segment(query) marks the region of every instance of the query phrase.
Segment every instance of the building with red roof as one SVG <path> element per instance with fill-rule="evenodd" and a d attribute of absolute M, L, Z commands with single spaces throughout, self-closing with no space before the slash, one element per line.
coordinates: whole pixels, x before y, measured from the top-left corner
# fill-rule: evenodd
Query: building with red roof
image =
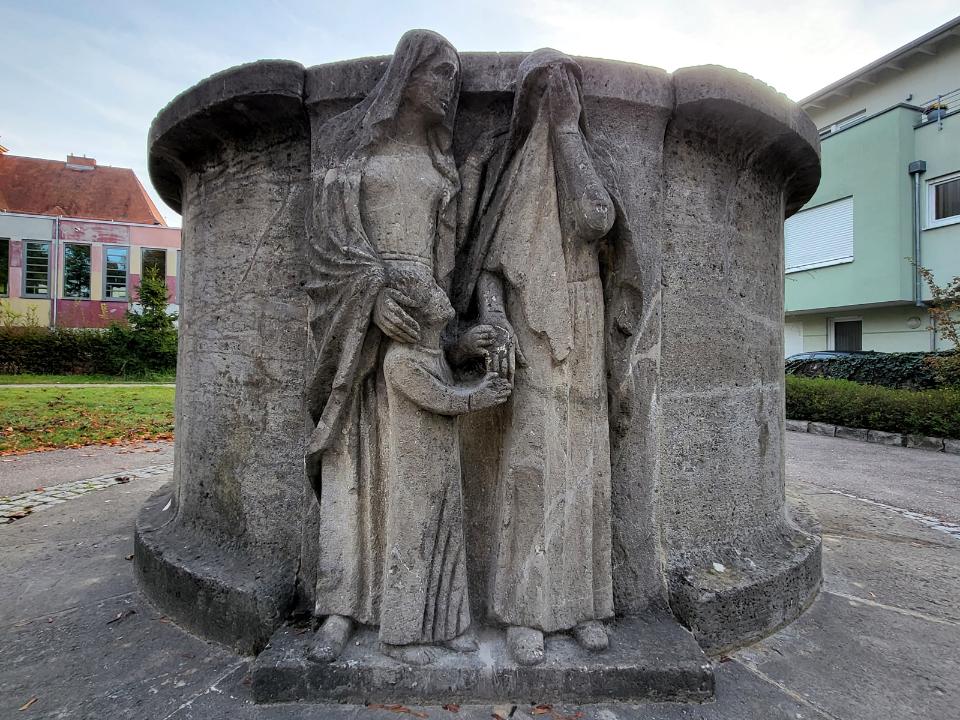
<path fill-rule="evenodd" d="M 155 272 L 166 279 L 172 311 L 177 309 L 177 281 L 181 240 L 180 229 L 169 227 L 132 169 L 98 165 L 94 158 L 70 155 L 63 161 L 8 155 L 0 148 L 0 305 L 5 306 L 4 318 L 20 323 L 35 323 L 66 327 L 101 327 L 124 318 L 144 271 Z"/>

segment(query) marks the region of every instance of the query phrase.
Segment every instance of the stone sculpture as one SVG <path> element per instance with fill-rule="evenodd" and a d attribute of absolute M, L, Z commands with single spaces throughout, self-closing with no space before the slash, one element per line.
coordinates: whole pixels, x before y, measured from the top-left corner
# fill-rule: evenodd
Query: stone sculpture
<path fill-rule="evenodd" d="M 469 627 L 464 568 L 461 524 L 459 458 L 450 455 L 455 428 L 417 417 L 419 407 L 452 416 L 468 411 L 469 392 L 455 400 L 442 356 L 429 364 L 393 345 L 413 343 L 421 356 L 441 351 L 435 325 L 451 319 L 435 295 L 422 290 L 428 278 L 448 288 L 453 267 L 456 200 L 459 184 L 451 147 L 459 79 L 459 58 L 450 44 L 435 33 L 414 30 L 403 37 L 380 83 L 360 105 L 330 121 L 321 133 L 322 145 L 314 149 L 310 252 L 311 339 L 316 351 L 308 395 L 315 427 L 307 449 L 306 468 L 320 501 L 319 556 L 315 613 L 324 620 L 312 655 L 320 662 L 338 657 L 355 623 L 380 626 L 382 640 L 390 646 L 453 640 Z M 439 548 L 399 570 L 413 549 L 399 546 L 409 520 L 423 533 L 442 530 L 454 536 L 451 567 L 437 569 L 433 582 L 442 584 L 449 597 L 424 598 L 428 587 L 412 588 L 418 574 L 430 585 L 430 559 L 444 561 Z M 416 498 L 442 504 L 446 517 L 410 517 L 424 506 Z M 501 384 L 487 378 L 474 394 L 476 410 Z M 409 614 L 443 613 L 412 632 Z M 440 464 L 456 462 L 454 466 L 431 468 L 437 452 L 446 452 Z M 394 361 L 393 381 L 383 375 L 387 357 Z M 426 389 L 422 372 L 432 374 L 436 388 Z M 476 353 L 480 347 L 469 339 L 463 354 Z M 415 487 L 434 473 L 434 488 Z M 419 448 L 420 461 L 399 449 Z M 410 314 L 420 309 L 426 329 Z M 411 388 L 401 388 L 399 378 L 410 380 Z M 427 331 L 433 343 L 420 345 Z M 415 436 L 403 438 L 403 427 Z"/>
<path fill-rule="evenodd" d="M 607 636 L 598 621 L 613 616 L 610 516 L 610 468 L 604 340 L 604 300 L 598 258 L 599 243 L 612 227 L 616 212 L 590 157 L 579 64 L 556 51 L 542 50 L 531 54 L 519 66 L 509 132 L 481 141 L 466 166 L 477 178 L 465 183 L 477 196 L 462 199 L 468 232 L 461 243 L 456 308 L 463 318 L 475 313 L 479 322 L 506 330 L 510 368 L 517 364 L 514 395 L 501 418 L 500 467 L 496 493 L 495 535 L 488 600 L 491 619 L 507 626 L 508 643 L 517 662 L 530 666 L 543 660 L 543 633 L 572 629 L 581 645 L 594 651 L 607 648 Z M 474 158 L 490 158 L 486 167 Z"/>
<path fill-rule="evenodd" d="M 254 697 L 263 701 L 701 700 L 712 694 L 713 673 L 703 654 L 744 644 L 795 618 L 814 597 L 820 581 L 819 540 L 787 516 L 783 492 L 782 222 L 811 196 L 819 179 L 818 131 L 795 105 L 754 79 L 715 66 L 664 71 L 542 50 L 527 54 L 461 54 L 435 32 L 410 31 L 391 56 L 305 68 L 286 61 L 265 61 L 218 74 L 171 102 L 151 127 L 151 177 L 164 199 L 183 214 L 184 240 L 175 481 L 149 501 L 137 522 L 136 565 L 141 587 L 164 612 L 200 633 L 259 654 L 252 671 Z"/>

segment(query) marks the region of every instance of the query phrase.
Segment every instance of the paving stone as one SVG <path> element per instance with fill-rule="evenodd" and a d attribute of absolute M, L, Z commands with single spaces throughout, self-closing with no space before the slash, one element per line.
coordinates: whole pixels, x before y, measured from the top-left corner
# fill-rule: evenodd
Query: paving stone
<path fill-rule="evenodd" d="M 955 681 L 960 675 L 960 655 L 955 651 L 960 644 L 960 625 L 933 622 L 907 614 L 823 592 L 809 610 L 791 625 L 775 635 L 734 655 L 738 660 L 791 691 L 831 717 L 846 720 L 926 720 L 955 717 L 960 700 L 960 687 Z"/>

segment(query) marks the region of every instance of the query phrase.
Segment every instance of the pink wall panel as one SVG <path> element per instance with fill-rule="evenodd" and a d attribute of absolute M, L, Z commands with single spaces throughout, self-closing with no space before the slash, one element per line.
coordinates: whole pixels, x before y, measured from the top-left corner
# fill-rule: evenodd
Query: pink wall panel
<path fill-rule="evenodd" d="M 174 248 L 179 249 L 181 245 L 181 232 L 179 228 L 152 227 L 146 226 L 129 226 L 131 244 L 148 247 L 169 248 Z"/>
<path fill-rule="evenodd" d="M 62 299 L 57 301 L 57 325 L 63 327 L 106 327 L 112 322 L 124 322 L 127 304 L 119 302 L 104 302 L 88 300 L 68 300 Z"/>
<path fill-rule="evenodd" d="M 9 253 L 9 297 L 20 297 L 22 293 L 22 245 L 21 241 L 11 239 Z"/>
<path fill-rule="evenodd" d="M 60 227 L 60 236 L 63 241 L 68 242 L 74 241 L 83 242 L 98 242 L 128 244 L 130 240 L 131 230 L 130 226 L 119 224 L 78 222 L 63 220 Z"/>

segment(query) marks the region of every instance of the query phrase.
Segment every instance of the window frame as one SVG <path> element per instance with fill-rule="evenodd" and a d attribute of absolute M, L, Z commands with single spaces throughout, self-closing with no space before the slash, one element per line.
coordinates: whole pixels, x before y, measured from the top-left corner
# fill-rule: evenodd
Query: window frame
<path fill-rule="evenodd" d="M 836 351 L 836 347 L 835 324 L 839 322 L 861 322 L 861 350 L 863 346 L 863 315 L 857 315 L 855 316 L 841 316 L 828 318 L 827 351 Z"/>
<path fill-rule="evenodd" d="M 130 304 L 132 301 L 130 289 L 130 246 L 126 245 L 118 245 L 105 243 L 102 247 L 103 259 L 103 270 L 102 297 L 104 302 L 114 302 Z M 124 286 L 126 293 L 125 298 L 110 297 L 108 291 L 108 251 L 120 249 L 125 251 L 126 257 L 124 275 Z"/>
<path fill-rule="evenodd" d="M 25 298 L 46 299 L 52 299 L 53 296 L 51 283 L 52 267 L 52 258 L 51 254 L 55 243 L 51 240 L 44 240 L 24 239 L 21 241 L 22 253 L 22 276 L 21 297 Z M 29 246 L 34 244 L 47 245 L 47 292 L 43 294 L 28 293 L 28 288 L 27 275 L 29 267 L 28 260 Z"/>
<path fill-rule="evenodd" d="M 60 270 L 60 278 L 62 281 L 62 292 L 59 296 L 63 299 L 76 300 L 93 300 L 93 288 L 92 284 L 93 276 L 93 247 L 92 243 L 78 242 L 69 242 L 63 241 L 63 259 Z M 66 274 L 67 250 L 67 246 L 81 246 L 89 248 L 89 255 L 90 265 L 88 271 L 88 279 L 87 286 L 89 295 L 85 296 L 67 295 Z"/>
<path fill-rule="evenodd" d="M 0 244 L 6 242 L 7 251 L 6 260 L 6 267 L 2 269 L 6 271 L 6 292 L 0 291 L 0 297 L 7 298 L 10 296 L 10 289 L 11 285 L 10 280 L 10 254 L 12 243 L 12 239 L 8 237 L 0 237 Z"/>
<path fill-rule="evenodd" d="M 927 200 L 926 225 L 925 229 L 931 229 L 960 223 L 960 214 L 950 216 L 946 218 L 938 219 L 934 218 L 935 208 L 935 197 L 936 187 L 943 184 L 956 181 L 960 181 L 960 171 L 951 173 L 927 180 Z"/>
<path fill-rule="evenodd" d="M 162 252 L 164 255 L 163 269 L 161 274 L 161 278 L 166 283 L 166 270 L 167 258 L 166 254 L 169 248 L 162 248 L 141 246 L 140 269 L 140 276 L 141 278 L 145 277 L 145 273 L 144 254 L 148 251 Z"/>

